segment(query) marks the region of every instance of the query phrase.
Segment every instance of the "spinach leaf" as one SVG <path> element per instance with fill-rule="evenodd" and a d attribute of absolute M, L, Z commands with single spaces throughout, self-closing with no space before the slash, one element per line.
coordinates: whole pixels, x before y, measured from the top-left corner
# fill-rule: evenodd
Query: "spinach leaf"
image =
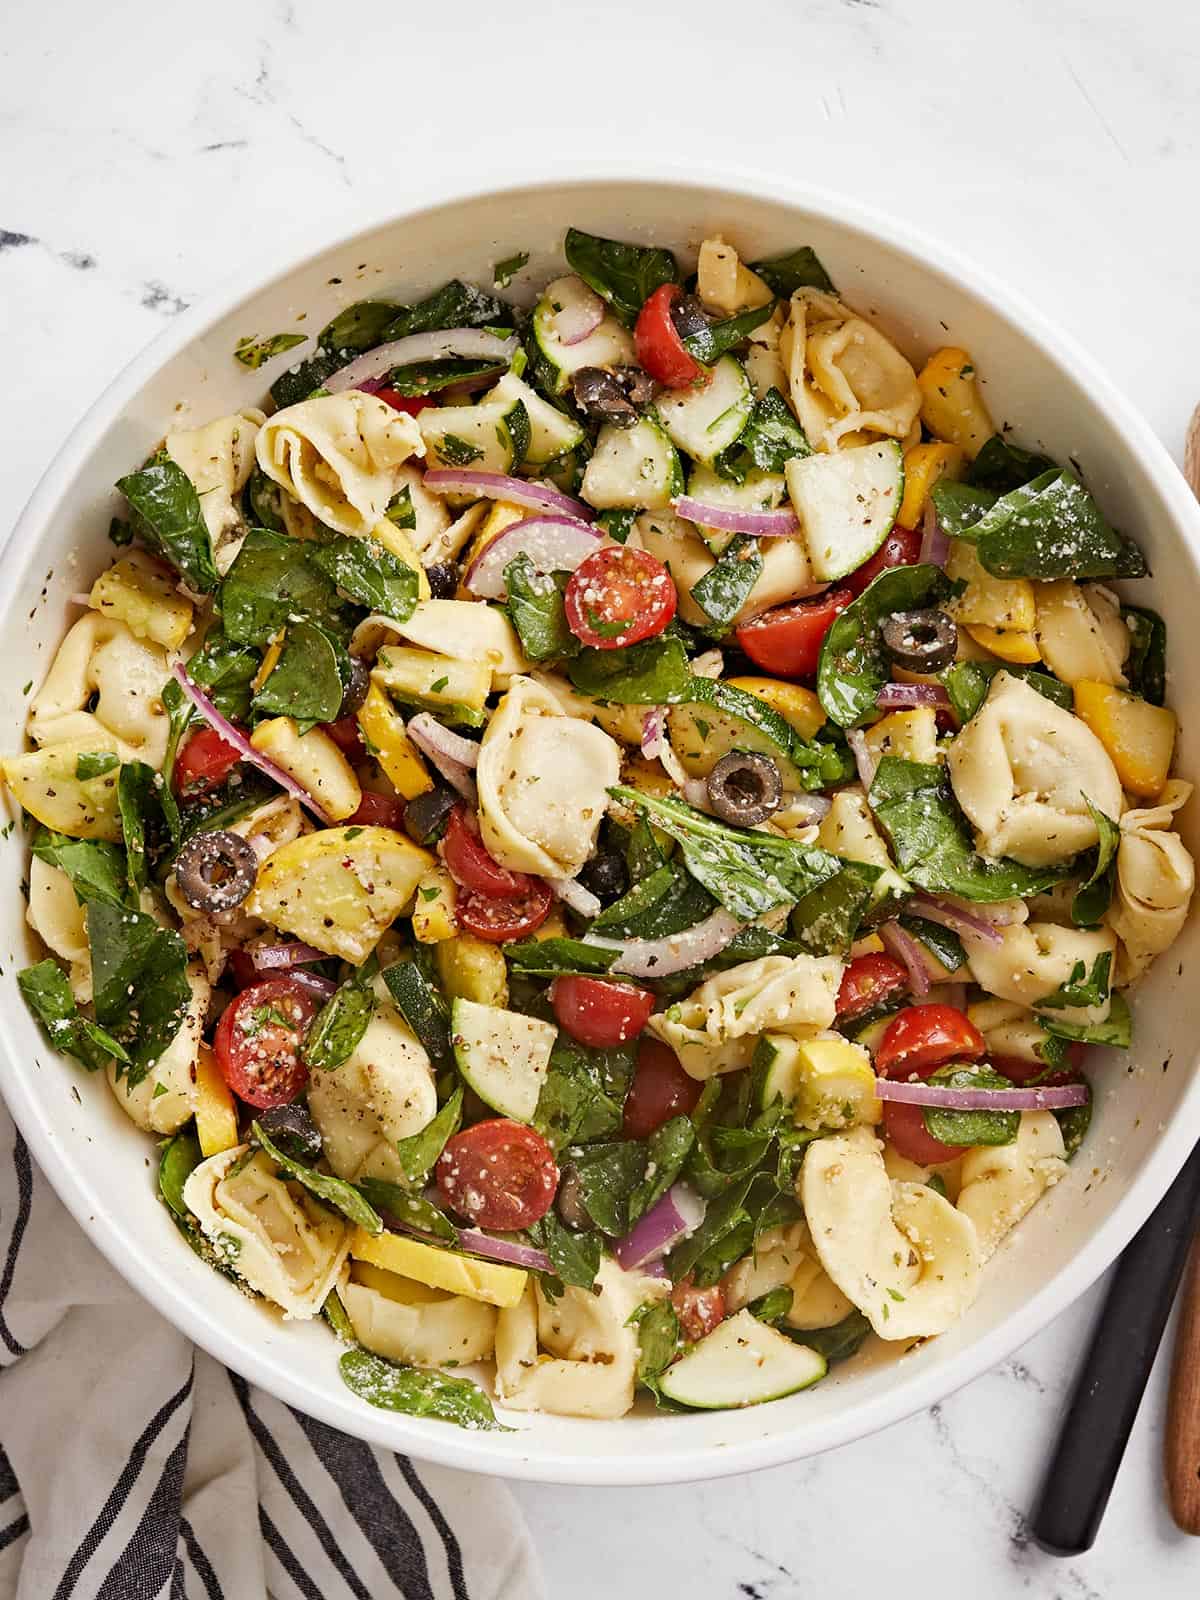
<path fill-rule="evenodd" d="M 563 598 L 569 574 L 540 574 L 527 554 L 522 553 L 513 559 L 505 569 L 504 576 L 507 596 L 506 611 L 521 641 L 523 652 L 529 660 L 537 662 L 574 656 L 581 650 L 580 642 L 567 625 Z"/>
<path fill-rule="evenodd" d="M 554 1272 L 561 1283 L 587 1289 L 593 1286 L 600 1263 L 603 1239 L 597 1229 L 574 1233 L 566 1228 L 553 1207 L 529 1230 L 530 1241 L 549 1256 Z"/>
<path fill-rule="evenodd" d="M 975 542 L 980 560 L 989 573 L 1002 578 L 1060 579 L 1131 578 L 1146 576 L 1149 570 L 1139 547 L 1109 526 L 1091 495 L 1070 470 L 1052 469 L 1002 497 L 963 534 Z"/>
<path fill-rule="evenodd" d="M 554 937 L 543 940 L 533 940 L 504 946 L 504 953 L 513 971 L 533 976 L 584 975 L 603 975 L 616 959 L 617 952 L 573 938 Z"/>
<path fill-rule="evenodd" d="M 274 357 L 307 342 L 308 333 L 278 333 L 261 339 L 250 337 L 239 340 L 234 351 L 235 359 L 248 368 L 257 370 Z"/>
<path fill-rule="evenodd" d="M 1055 467 L 1055 463 L 1045 456 L 1025 450 L 1011 443 L 1000 434 L 996 434 L 986 441 L 968 470 L 967 481 L 971 486 L 984 489 L 996 495 L 1003 495 L 1030 482 Z"/>
<path fill-rule="evenodd" d="M 667 1258 L 668 1273 L 675 1283 L 692 1271 L 697 1287 L 706 1287 L 718 1280 L 728 1268 L 753 1245 L 754 1219 L 747 1203 L 753 1181 L 753 1176 L 746 1176 L 712 1201 L 699 1228 L 676 1247 Z"/>
<path fill-rule="evenodd" d="M 855 1309 L 840 1322 L 828 1328 L 816 1330 L 799 1330 L 786 1326 L 781 1330 L 796 1342 L 806 1345 L 825 1358 L 827 1364 L 831 1366 L 856 1354 L 872 1331 L 871 1324 L 861 1311 Z"/>
<path fill-rule="evenodd" d="M 677 1115 L 659 1126 L 646 1141 L 647 1159 L 644 1178 L 630 1197 L 629 1215 L 631 1225 L 637 1222 L 667 1193 L 682 1171 L 696 1138 L 696 1130 L 687 1115 Z"/>
<path fill-rule="evenodd" d="M 812 247 L 802 246 L 794 250 L 754 263 L 751 269 L 767 283 L 777 296 L 788 298 L 800 287 L 812 287 L 834 293 L 834 285 Z"/>
<path fill-rule="evenodd" d="M 664 1400 L 659 1389 L 659 1380 L 683 1347 L 678 1318 L 669 1299 L 646 1302 L 637 1307 L 626 1324 L 637 1328 L 638 1361 L 636 1376 L 638 1385 L 653 1393 L 660 1404 L 668 1409 L 675 1409 L 672 1403 Z"/>
<path fill-rule="evenodd" d="M 486 360 L 471 360 L 456 358 L 445 358 L 394 368 L 387 376 L 388 387 L 405 396 L 424 396 L 449 387 L 503 371 L 505 363 Z"/>
<path fill-rule="evenodd" d="M 405 483 L 388 504 L 386 511 L 387 520 L 400 529 L 407 531 L 416 530 L 416 513 L 413 505 L 410 485 Z"/>
<path fill-rule="evenodd" d="M 140 760 L 123 764 L 118 779 L 118 806 L 121 822 L 130 893 L 136 905 L 139 891 L 147 886 L 148 879 L 148 852 L 155 832 L 162 827 L 163 810 L 158 787 L 158 775 L 153 768 Z"/>
<path fill-rule="evenodd" d="M 317 725 L 337 720 L 344 693 L 339 651 L 329 634 L 316 624 L 301 618 L 288 625 L 279 659 L 255 695 L 252 703 L 254 711 L 271 716 L 288 716 L 294 718 L 301 736 Z"/>
<path fill-rule="evenodd" d="M 113 752 L 81 752 L 76 759 L 75 777 L 82 782 L 104 775 L 120 765 L 120 757 Z"/>
<path fill-rule="evenodd" d="M 981 856 L 973 849 L 966 821 L 957 805 L 944 770 L 939 766 L 908 762 L 896 757 L 882 757 L 870 793 L 870 805 L 903 874 L 920 888 L 983 903 L 1032 896 L 1070 875 L 1071 863 L 1033 869 L 1007 858 L 993 859 Z"/>
<path fill-rule="evenodd" d="M 824 850 L 755 831 L 734 829 L 672 798 L 647 796 L 634 789 L 618 786 L 609 791 L 616 799 L 678 841 L 688 870 L 731 915 L 748 922 L 780 906 L 790 906 L 810 891 L 842 871 L 844 863 Z"/>
<path fill-rule="evenodd" d="M 791 1309 L 794 1297 L 792 1289 L 785 1284 L 769 1290 L 750 1302 L 747 1308 L 756 1319 L 772 1326 L 782 1320 Z"/>
<path fill-rule="evenodd" d="M 1111 994 L 1109 1014 L 1105 1021 L 1092 1024 L 1071 1023 L 1053 1016 L 1039 1015 L 1038 1020 L 1055 1039 L 1076 1041 L 1122 1049 L 1130 1048 L 1132 1038 L 1132 1016 L 1123 992 L 1117 991 Z M 1051 1067 L 1063 1064 L 1046 1051 L 1046 1057 Z"/>
<path fill-rule="evenodd" d="M 352 1222 L 374 1235 L 383 1232 L 383 1223 L 378 1214 L 354 1186 L 342 1179 L 319 1172 L 289 1156 L 264 1133 L 259 1122 L 252 1121 L 252 1136 L 279 1169 L 298 1182 L 322 1203 L 340 1212 Z"/>
<path fill-rule="evenodd" d="M 192 1216 L 183 1198 L 183 1190 L 188 1178 L 204 1158 L 194 1128 L 189 1124 L 163 1144 L 158 1171 L 158 1184 L 162 1199 L 177 1218 L 191 1223 Z"/>
<path fill-rule="evenodd" d="M 447 1062 L 452 1056 L 449 1033 L 449 1015 L 440 991 L 428 979 L 412 959 L 406 959 L 385 968 L 382 975 L 397 1008 L 431 1058 L 438 1063 Z"/>
<path fill-rule="evenodd" d="M 645 817 L 638 819 L 625 837 L 624 846 L 629 882 L 635 885 L 661 866 L 666 857 Z M 615 831 L 617 826 L 610 818 L 609 827 Z M 621 848 L 619 841 L 613 847 Z"/>
<path fill-rule="evenodd" d="M 383 342 L 388 329 L 403 308 L 394 302 L 368 300 L 354 303 L 340 311 L 319 333 L 317 341 L 319 349 L 353 353 L 365 352 Z"/>
<path fill-rule="evenodd" d="M 261 665 L 261 657 L 256 649 L 227 637 L 223 628 L 210 628 L 203 645 L 187 663 L 188 674 L 207 695 L 221 713 L 236 722 L 246 722 L 250 713 L 253 681 Z M 190 703 L 184 701 L 181 710 L 185 722 L 190 719 Z M 171 689 L 170 681 L 164 692 L 164 704 Z M 175 694 L 182 695 L 176 684 Z M 164 763 L 164 780 L 167 775 Z"/>
<path fill-rule="evenodd" d="M 893 613 L 936 605 L 950 594 L 948 581 L 938 568 L 929 564 L 891 568 L 880 573 L 853 603 L 837 616 L 827 632 L 820 653 L 817 682 L 818 696 L 827 716 L 840 727 L 851 728 L 878 717 L 877 694 L 891 677 L 891 664 L 880 637 L 880 623 Z"/>
<path fill-rule="evenodd" d="M 1165 702 L 1167 632 L 1165 622 L 1159 614 L 1146 608 L 1123 606 L 1121 614 L 1131 637 L 1131 650 L 1125 669 L 1131 690 L 1152 704 L 1161 706 Z"/>
<path fill-rule="evenodd" d="M 621 1131 L 624 1102 L 633 1078 L 635 1057 L 633 1045 L 599 1049 L 576 1042 L 560 1031 L 550 1056 L 546 1077 L 540 1093 L 533 1125 L 557 1151 L 569 1145 L 607 1138 Z"/>
<path fill-rule="evenodd" d="M 954 931 L 939 924 L 917 916 L 901 915 L 898 920 L 902 928 L 916 938 L 949 972 L 957 972 L 966 959 L 961 939 Z"/>
<path fill-rule="evenodd" d="M 68 978 L 55 961 L 48 958 L 19 972 L 17 976 L 18 987 L 26 1004 L 41 1025 L 54 1048 L 77 1059 L 91 1072 L 106 1065 L 110 1058 L 127 1065 L 129 1058 L 123 1046 L 96 1024 L 79 1013 Z"/>
<path fill-rule="evenodd" d="M 484 451 L 458 435 L 447 433 L 441 437 L 437 452 L 444 462 L 452 466 L 465 467 L 482 458 Z"/>
<path fill-rule="evenodd" d="M 1073 708 L 1073 693 L 1071 687 L 1046 673 L 1027 666 L 1004 662 L 965 660 L 948 667 L 940 675 L 960 724 L 964 724 L 976 714 L 984 702 L 997 672 L 1002 671 L 1021 678 L 1046 698 L 1068 711 Z"/>
<path fill-rule="evenodd" d="M 738 482 L 744 482 L 752 469 L 780 474 L 789 460 L 811 454 L 812 447 L 781 392 L 773 387 L 755 403 L 747 423 L 738 439 L 715 462 L 716 471 Z"/>
<path fill-rule="evenodd" d="M 714 565 L 691 588 L 691 597 L 709 619 L 714 634 L 719 638 L 728 632 L 763 570 L 764 562 L 757 540 L 745 535 L 738 535 L 730 542 Z"/>
<path fill-rule="evenodd" d="M 243 492 L 243 499 L 248 511 L 247 520 L 251 525 L 282 532 L 286 531 L 280 507 L 283 492 L 280 486 L 267 476 L 256 462 L 252 469 Z"/>
<path fill-rule="evenodd" d="M 924 1107 L 922 1113 L 924 1124 L 931 1137 L 951 1146 L 1007 1145 L 1016 1140 L 1021 1114 L 1015 1111 L 959 1111 L 936 1107 Z M 1011 1082 L 985 1064 L 967 1066 L 959 1064 L 938 1069 L 929 1078 L 929 1082 L 957 1089 L 979 1089 L 1002 1090 L 1011 1088 Z"/>
<path fill-rule="evenodd" d="M 599 512 L 596 517 L 595 524 L 617 543 L 626 544 L 638 515 L 637 509 L 612 508 Z"/>
<path fill-rule="evenodd" d="M 763 306 L 743 311 L 720 321 L 708 322 L 702 327 L 684 337 L 682 341 L 687 351 L 698 361 L 711 366 L 723 355 L 743 342 L 749 334 L 770 318 L 776 308 L 773 301 Z"/>
<path fill-rule="evenodd" d="M 509 324 L 512 316 L 511 308 L 506 303 L 474 286 L 456 279 L 450 281 L 423 300 L 411 306 L 399 307 L 377 342 L 391 342 L 415 333 L 462 327 L 500 327 Z"/>
<path fill-rule="evenodd" d="M 132 506 L 134 532 L 181 573 L 195 593 L 210 593 L 220 581 L 214 561 L 211 542 L 196 489 L 181 468 L 165 454 L 138 471 L 121 478 L 116 485 Z"/>
<path fill-rule="evenodd" d="M 712 1199 L 755 1173 L 765 1159 L 771 1146 L 779 1113 L 775 1112 L 762 1127 L 730 1125 L 724 1122 L 702 1123 L 696 1128 L 695 1142 L 688 1159 L 687 1170 L 688 1181 L 703 1198 Z"/>
<path fill-rule="evenodd" d="M 674 996 L 688 993 L 710 975 L 764 956 L 777 954 L 791 956 L 807 952 L 802 944 L 758 925 L 752 924 L 741 929 L 717 956 L 706 962 L 655 981 L 656 992 L 661 995 Z"/>
<path fill-rule="evenodd" d="M 349 600 L 398 622 L 406 622 L 411 616 L 418 600 L 419 580 L 417 572 L 400 560 L 375 539 L 340 537 L 313 549 L 310 559 L 317 567 Z"/>
<path fill-rule="evenodd" d="M 584 694 L 617 704 L 667 705 L 687 702 L 693 693 L 693 680 L 686 650 L 679 638 L 663 635 L 616 650 L 583 649 L 569 665 L 568 674 L 574 687 Z"/>
<path fill-rule="evenodd" d="M 357 1396 L 375 1407 L 416 1416 L 430 1417 L 451 1422 L 471 1431 L 514 1431 L 497 1422 L 490 1400 L 481 1388 L 467 1380 L 448 1376 L 441 1371 L 397 1364 L 360 1348 L 344 1352 L 339 1361 L 339 1368 L 343 1381 Z"/>
<path fill-rule="evenodd" d="M 32 853 L 46 863 L 64 871 L 70 880 L 78 901 L 82 904 L 101 899 L 114 906 L 123 906 L 126 899 L 126 863 L 122 852 L 117 845 L 103 841 L 79 840 L 40 828 L 32 841 Z"/>
<path fill-rule="evenodd" d="M 192 996 L 187 977 L 187 950 L 179 934 L 161 928 L 153 917 L 103 901 L 91 900 L 87 905 L 86 922 L 91 956 L 96 1020 L 125 1046 L 130 1056 L 127 1072 L 130 1088 L 141 1082 L 175 1036 L 183 1022 Z"/>
<path fill-rule="evenodd" d="M 493 267 L 493 281 L 498 288 L 506 288 L 529 261 L 529 251 L 519 251 L 513 255 L 495 263 Z"/>
<path fill-rule="evenodd" d="M 930 499 L 934 507 L 939 527 L 948 537 L 964 537 L 996 503 L 997 497 L 992 491 L 944 478 L 936 483 L 930 492 Z"/>
<path fill-rule="evenodd" d="M 697 881 L 677 864 L 670 861 L 650 872 L 615 902 L 603 910 L 591 925 L 591 932 L 618 939 L 636 938 L 655 939 L 668 937 L 700 922 L 714 910 L 715 901 Z"/>
<path fill-rule="evenodd" d="M 460 1129 L 462 1118 L 463 1090 L 460 1084 L 427 1126 L 414 1135 L 397 1141 L 396 1148 L 402 1170 L 414 1188 L 424 1184 L 448 1141 Z"/>
<path fill-rule="evenodd" d="M 454 1246 L 458 1245 L 458 1230 L 437 1206 L 422 1195 L 411 1192 L 400 1184 L 377 1178 L 361 1178 L 356 1185 L 367 1201 L 375 1210 L 399 1223 Z"/>
<path fill-rule="evenodd" d="M 339 1342 L 348 1346 L 358 1346 L 355 1330 L 337 1290 L 331 1289 L 322 1304 L 321 1315 Z"/>
<path fill-rule="evenodd" d="M 882 870 L 866 863 L 846 862 L 837 875 L 820 884 L 796 903 L 790 915 L 790 929 L 793 938 L 804 953 L 816 956 L 833 955 L 846 956 L 857 935 L 864 916 L 874 898 L 876 882 Z"/>
<path fill-rule="evenodd" d="M 630 1202 L 645 1176 L 647 1162 L 646 1145 L 640 1141 L 627 1140 L 570 1147 L 567 1158 L 576 1170 L 585 1209 L 597 1226 L 611 1237 L 624 1237 L 631 1225 Z"/>
<path fill-rule="evenodd" d="M 1053 1113 L 1058 1121 L 1064 1144 L 1064 1155 L 1066 1160 L 1070 1161 L 1080 1148 L 1089 1129 L 1093 1111 L 1093 1098 L 1089 1085 L 1089 1097 L 1084 1105 L 1060 1110 Z"/>
<path fill-rule="evenodd" d="M 225 637 L 237 644 L 251 644 L 263 648 L 298 615 L 316 623 L 336 635 L 347 627 L 350 617 L 332 581 L 311 561 L 309 544 L 265 529 L 251 529 L 221 586 L 220 599 Z"/>
<path fill-rule="evenodd" d="M 1101 1006 L 1110 994 L 1112 952 L 1106 950 L 1097 955 L 1090 971 L 1082 960 L 1076 962 L 1069 977 L 1057 990 L 1037 1002 L 1037 1010 L 1054 1010 L 1075 1007 Z"/>
<path fill-rule="evenodd" d="M 245 776 L 236 772 L 220 790 L 190 802 L 182 818 L 178 838 L 173 841 L 172 850 L 157 863 L 157 872 L 162 874 L 164 862 L 171 863 L 181 844 L 198 832 L 225 828 L 278 795 L 278 790 L 266 777 L 261 777 L 251 769 Z"/>
<path fill-rule="evenodd" d="M 610 305 L 615 314 L 628 326 L 632 327 L 645 300 L 662 284 L 678 282 L 678 268 L 671 252 L 662 248 L 638 246 L 589 234 L 569 227 L 563 244 L 567 265 Z"/>
<path fill-rule="evenodd" d="M 1085 794 L 1085 802 L 1100 834 L 1093 871 L 1073 897 L 1071 910 L 1072 921 L 1076 926 L 1091 927 L 1099 926 L 1109 906 L 1115 886 L 1116 870 L 1115 859 L 1121 836 L 1119 825 L 1097 809 Z"/>
<path fill-rule="evenodd" d="M 331 1070 L 341 1065 L 357 1048 L 374 1014 L 375 1000 L 372 984 L 376 964 L 372 961 L 357 971 L 330 996 L 311 1023 L 304 1039 L 301 1054 L 303 1061 L 312 1069 Z"/>

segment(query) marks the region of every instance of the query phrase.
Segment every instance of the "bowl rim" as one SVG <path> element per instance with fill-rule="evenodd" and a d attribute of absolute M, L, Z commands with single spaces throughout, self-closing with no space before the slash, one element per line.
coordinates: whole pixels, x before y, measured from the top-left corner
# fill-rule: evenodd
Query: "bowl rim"
<path fill-rule="evenodd" d="M 819 1423 L 817 1450 L 802 1427 L 742 1443 L 675 1448 L 660 1455 L 540 1451 L 533 1432 L 527 1454 L 490 1452 L 483 1436 L 446 1426 L 416 1430 L 410 1420 L 311 1388 L 280 1361 L 233 1337 L 201 1305 L 180 1297 L 157 1260 L 130 1250 L 120 1231 L 120 1215 L 83 1181 L 34 1090 L 34 1077 L 9 1066 L 18 1059 L 5 1008 L 0 1008 L 0 1088 L 18 1127 L 49 1183 L 92 1242 L 139 1295 L 215 1359 L 305 1413 L 362 1439 L 445 1466 L 535 1482 L 597 1486 L 653 1485 L 712 1479 L 779 1465 L 867 1436 L 939 1402 L 1004 1360 L 1083 1294 L 1116 1258 L 1156 1205 L 1190 1153 L 1200 1121 L 1200 1075 L 1194 1072 L 1155 1150 L 1072 1262 L 1003 1321 L 945 1361 Z M 1200 557 L 1200 508 L 1159 437 L 1074 337 L 1059 330 L 1022 292 L 1011 289 L 968 256 L 880 207 L 749 164 L 708 165 L 701 176 L 681 163 L 589 161 L 557 158 L 488 169 L 479 162 L 406 183 L 402 202 L 367 193 L 333 214 L 326 213 L 255 256 L 167 326 L 116 375 L 75 424 L 39 479 L 0 556 L 0 573 L 11 595 L 39 556 L 36 539 L 60 493 L 130 398 L 185 346 L 247 299 L 296 273 L 315 257 L 415 215 L 498 196 L 625 183 L 636 187 L 668 186 L 709 196 L 722 193 L 813 211 L 962 284 L 1086 387 L 1091 405 L 1124 436 L 1129 451 L 1156 478 L 1175 533 L 1195 561 Z"/>

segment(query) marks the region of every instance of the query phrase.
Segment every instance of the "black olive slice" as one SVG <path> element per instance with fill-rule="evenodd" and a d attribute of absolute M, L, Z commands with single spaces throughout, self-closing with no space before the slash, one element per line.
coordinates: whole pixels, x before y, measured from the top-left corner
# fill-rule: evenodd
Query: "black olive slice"
<path fill-rule="evenodd" d="M 933 608 L 896 613 L 882 621 L 880 632 L 885 649 L 895 664 L 906 670 L 929 673 L 940 670 L 954 662 L 957 650 L 957 628 L 953 620 L 943 611 Z"/>
<path fill-rule="evenodd" d="M 350 656 L 349 681 L 344 690 L 339 712 L 339 719 L 353 715 L 364 704 L 370 685 L 370 670 L 366 662 L 359 657 Z"/>
<path fill-rule="evenodd" d="M 256 1120 L 271 1141 L 295 1159 L 314 1161 L 321 1155 L 323 1140 L 305 1104 L 294 1102 L 259 1112 Z"/>
<path fill-rule="evenodd" d="M 563 1224 L 572 1231 L 580 1232 L 589 1230 L 595 1226 L 584 1202 L 581 1182 L 577 1171 L 574 1167 L 568 1166 L 563 1169 L 555 1199 L 556 1208 Z"/>
<path fill-rule="evenodd" d="M 426 568 L 426 577 L 430 588 L 431 598 L 454 598 L 458 588 L 459 573 L 457 563 L 445 562 Z"/>
<path fill-rule="evenodd" d="M 428 846 L 435 842 L 445 825 L 451 810 L 460 798 L 456 791 L 444 785 L 437 785 L 406 803 L 403 822 L 406 831 L 417 844 Z"/>
<path fill-rule="evenodd" d="M 254 888 L 257 876 L 258 858 L 252 846 L 238 834 L 225 830 L 198 832 L 182 846 L 175 860 L 176 881 L 180 891 L 189 904 L 200 911 L 211 914 L 232 910 L 243 902 Z"/>
<path fill-rule="evenodd" d="M 576 404 L 588 416 L 621 428 L 632 428 L 639 420 L 639 412 L 630 399 L 616 374 L 604 368 L 591 366 L 580 368 L 572 377 L 572 391 Z"/>
<path fill-rule="evenodd" d="M 765 755 L 748 752 L 732 752 L 719 760 L 708 775 L 707 782 L 708 797 L 715 813 L 724 821 L 744 827 L 754 826 L 764 821 L 780 808 L 782 801 L 782 779 L 776 763 Z"/>
<path fill-rule="evenodd" d="M 617 852 L 602 851 L 589 860 L 578 874 L 578 881 L 601 901 L 602 905 L 607 906 L 621 897 L 629 886 L 629 875 L 624 857 Z"/>

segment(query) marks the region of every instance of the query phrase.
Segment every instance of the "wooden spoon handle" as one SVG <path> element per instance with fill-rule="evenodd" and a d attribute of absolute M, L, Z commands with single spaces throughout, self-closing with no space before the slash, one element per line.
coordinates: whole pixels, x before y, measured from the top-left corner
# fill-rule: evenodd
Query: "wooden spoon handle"
<path fill-rule="evenodd" d="M 1165 1464 L 1169 1501 L 1173 1518 L 1183 1532 L 1200 1536 L 1200 1246 L 1193 1246 L 1189 1270 L 1180 1303 L 1169 1395 L 1165 1448 Z"/>

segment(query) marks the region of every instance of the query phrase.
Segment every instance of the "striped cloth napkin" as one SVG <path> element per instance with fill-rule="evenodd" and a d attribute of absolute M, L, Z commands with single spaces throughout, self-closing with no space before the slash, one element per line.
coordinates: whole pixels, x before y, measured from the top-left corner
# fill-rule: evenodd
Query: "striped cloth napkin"
<path fill-rule="evenodd" d="M 508 1490 L 495 1480 L 424 1465 L 349 1437 L 284 1405 L 221 1367 L 142 1302 L 89 1243 L 31 1161 L 29 1150 L 0 1101 L 0 1600 L 320 1600 L 539 1600 L 543 1593 L 527 1531 Z"/>

